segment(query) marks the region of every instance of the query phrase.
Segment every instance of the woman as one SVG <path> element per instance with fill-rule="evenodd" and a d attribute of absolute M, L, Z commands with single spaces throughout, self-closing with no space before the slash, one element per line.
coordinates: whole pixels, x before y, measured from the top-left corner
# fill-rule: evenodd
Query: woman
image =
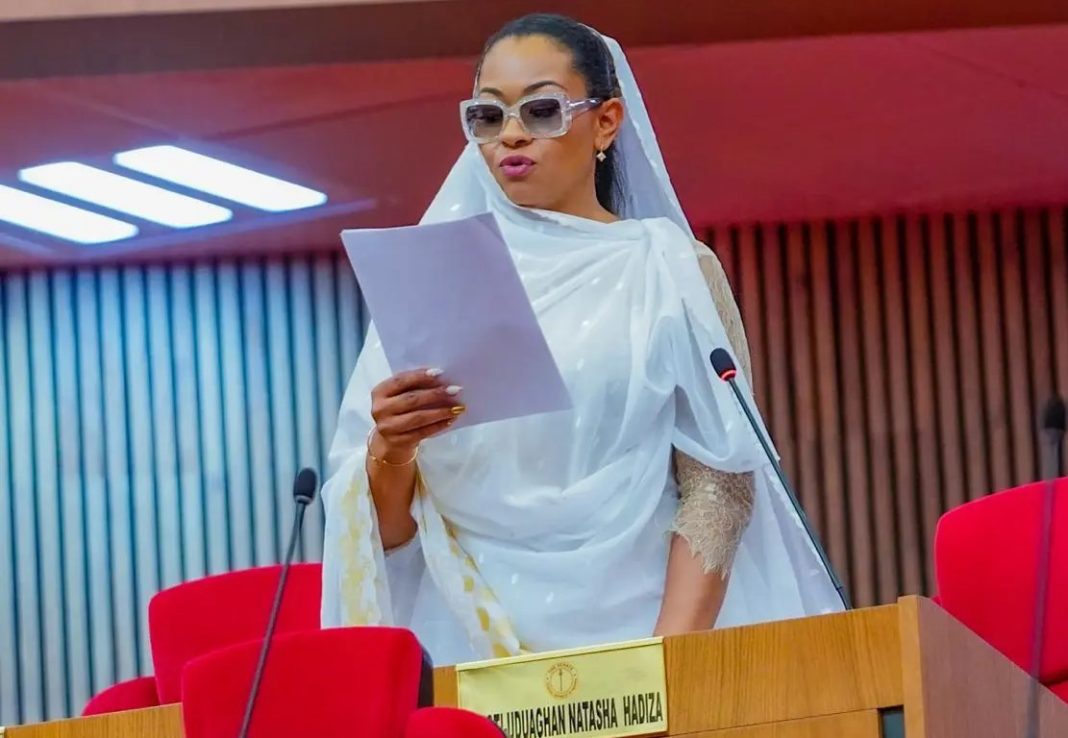
<path fill-rule="evenodd" d="M 829 577 L 768 466 L 729 389 L 710 375 L 706 360 L 713 347 L 731 346 L 745 368 L 748 356 L 738 314 L 714 255 L 694 242 L 666 173 L 640 94 L 618 44 L 567 18 L 536 14 L 511 22 L 488 41 L 476 75 L 474 98 L 461 104 L 461 123 L 470 142 L 422 221 L 441 221 L 489 211 L 496 216 L 574 404 L 573 410 L 449 431 L 464 409 L 462 382 L 444 367 L 391 373 L 372 328 L 345 397 L 330 461 L 338 467 L 326 486 L 323 626 L 387 623 L 412 627 L 438 664 L 827 612 L 842 608 Z"/>

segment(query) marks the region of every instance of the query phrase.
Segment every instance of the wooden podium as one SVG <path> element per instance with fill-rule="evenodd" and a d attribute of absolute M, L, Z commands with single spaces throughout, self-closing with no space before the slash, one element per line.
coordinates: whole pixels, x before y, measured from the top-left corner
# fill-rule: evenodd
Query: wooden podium
<path fill-rule="evenodd" d="M 893 605 L 833 615 L 698 633 L 664 639 L 669 711 L 669 735 L 696 738 L 1010 738 L 1024 737 L 1030 677 L 931 601 L 909 596 Z M 6 729 L 5 738 L 182 738 L 181 718 L 177 705 Z M 1068 737 L 1068 705 L 1043 688 L 1040 695 L 1041 737 Z M 435 672 L 435 703 L 442 705 L 456 704 L 456 676 L 451 666 Z"/>

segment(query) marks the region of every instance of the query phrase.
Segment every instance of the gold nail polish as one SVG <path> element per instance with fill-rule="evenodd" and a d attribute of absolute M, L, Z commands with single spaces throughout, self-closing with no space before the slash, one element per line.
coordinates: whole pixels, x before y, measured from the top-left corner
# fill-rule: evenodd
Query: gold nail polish
<path fill-rule="evenodd" d="M 451 412 L 454 416 L 458 416 L 465 412 L 467 408 L 465 405 L 458 405 L 451 408 Z"/>

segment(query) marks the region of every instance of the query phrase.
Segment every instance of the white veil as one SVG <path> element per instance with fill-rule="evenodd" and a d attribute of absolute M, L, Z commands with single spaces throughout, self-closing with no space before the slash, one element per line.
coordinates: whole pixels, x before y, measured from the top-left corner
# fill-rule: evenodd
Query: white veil
<path fill-rule="evenodd" d="M 626 112 L 625 121 L 614 146 L 626 187 L 621 212 L 624 230 L 645 234 L 653 262 L 679 300 L 690 332 L 684 346 L 673 348 L 679 385 L 689 403 L 662 437 L 644 444 L 645 451 L 657 454 L 666 442 L 706 466 L 727 471 L 754 471 L 755 492 L 753 515 L 735 557 L 730 584 L 717 626 L 727 626 L 840 611 L 844 606 L 814 544 L 775 477 L 731 392 L 712 375 L 706 359 L 711 349 L 731 345 L 699 267 L 691 232 L 672 186 L 638 86 L 619 44 L 604 38 L 614 60 Z M 427 442 L 420 468 L 427 485 L 417 492 L 412 511 L 419 526 L 419 544 L 387 557 L 382 552 L 364 470 L 364 439 L 373 422 L 369 415 L 369 388 L 389 373 L 373 328 L 343 403 L 330 461 L 338 468 L 322 490 L 327 512 L 324 570 L 323 625 L 411 623 L 411 600 L 420 601 L 429 586 L 462 624 L 477 656 L 516 654 L 522 645 L 508 620 L 523 613 L 508 610 L 479 570 L 482 560 L 456 544 L 448 517 L 449 489 L 465 481 L 449 471 L 464 469 L 458 449 L 444 442 Z M 453 220 L 489 211 L 500 217 L 540 221 L 547 231 L 561 227 L 578 232 L 602 232 L 570 216 L 520 209 L 509 202 L 491 175 L 476 145 L 468 144 L 423 217 L 423 223 Z M 651 518 L 657 497 L 628 483 L 625 477 L 611 489 L 628 490 Z M 649 457 L 633 456 L 631 470 L 640 475 Z M 508 578 L 498 567 L 493 581 Z M 573 634 L 576 640 L 589 637 L 589 632 Z M 461 497 L 470 490 L 451 491 Z"/>

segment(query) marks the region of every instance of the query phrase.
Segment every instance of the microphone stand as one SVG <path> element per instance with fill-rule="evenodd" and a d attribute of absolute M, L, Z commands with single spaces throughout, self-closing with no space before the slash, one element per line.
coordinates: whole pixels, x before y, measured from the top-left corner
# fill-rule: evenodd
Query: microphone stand
<path fill-rule="evenodd" d="M 851 609 L 851 605 L 843 584 L 832 565 L 826 552 L 823 547 L 787 478 L 769 442 L 743 393 L 737 383 L 737 370 L 731 357 L 725 349 L 720 348 L 713 351 L 710 357 L 714 369 L 718 376 L 730 386 L 774 471 L 813 545 L 834 586 L 845 609 Z"/>
<path fill-rule="evenodd" d="M 1041 720 L 1039 703 L 1041 664 L 1045 644 L 1046 612 L 1048 605 L 1050 572 L 1051 566 L 1054 516 L 1056 497 L 1056 481 L 1061 472 L 1062 448 L 1066 423 L 1066 409 L 1064 401 L 1057 396 L 1048 402 L 1043 411 L 1042 430 L 1049 442 L 1049 455 L 1044 475 L 1045 485 L 1043 493 L 1038 552 L 1036 600 L 1033 623 L 1030 671 L 1031 681 L 1028 698 L 1026 738 L 1038 738 Z"/>
<path fill-rule="evenodd" d="M 313 501 L 318 483 L 316 474 L 313 470 L 305 468 L 300 471 L 295 479 L 293 492 L 296 508 L 287 551 L 272 605 L 267 626 L 246 704 L 238 738 L 247 738 L 270 648 L 273 638 L 290 568 L 294 557 L 307 506 Z"/>

